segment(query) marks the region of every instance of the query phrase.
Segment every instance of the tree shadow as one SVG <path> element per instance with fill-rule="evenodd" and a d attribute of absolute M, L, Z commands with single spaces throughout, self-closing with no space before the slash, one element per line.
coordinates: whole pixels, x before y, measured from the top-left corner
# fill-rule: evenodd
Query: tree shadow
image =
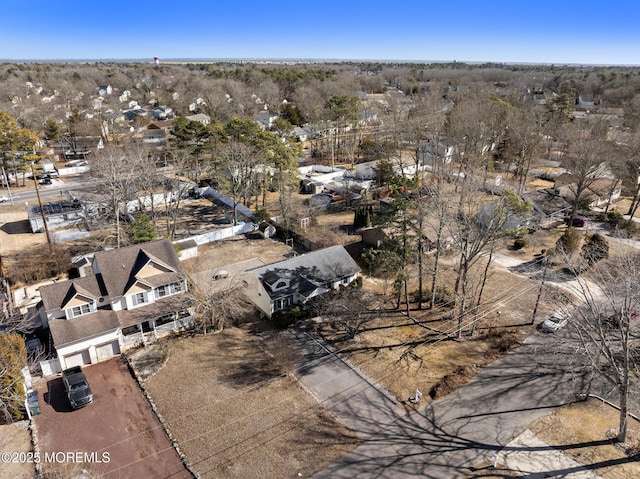
<path fill-rule="evenodd" d="M 575 396 L 574 384 L 569 377 L 573 372 L 571 366 L 558 361 L 554 354 L 540 354 L 544 344 L 528 344 L 507 355 L 479 373 L 472 381 L 441 400 L 429 403 L 421 407 L 400 407 L 391 401 L 364 395 L 360 387 L 344 391 L 323 402 L 343 423 L 351 425 L 363 441 L 362 445 L 313 477 L 320 478 L 401 477 L 446 478 L 467 477 L 477 464 L 485 463 L 499 452 L 524 451 L 574 450 L 609 444 L 608 439 L 567 444 L 553 448 L 549 446 L 506 446 L 525 430 L 530 422 L 573 400 Z M 583 468 L 594 469 L 637 461 L 635 456 L 626 458 L 587 464 Z M 562 477 L 578 468 L 545 471 L 551 477 Z M 487 474 L 475 477 L 497 477 L 492 470 L 487 470 Z"/>

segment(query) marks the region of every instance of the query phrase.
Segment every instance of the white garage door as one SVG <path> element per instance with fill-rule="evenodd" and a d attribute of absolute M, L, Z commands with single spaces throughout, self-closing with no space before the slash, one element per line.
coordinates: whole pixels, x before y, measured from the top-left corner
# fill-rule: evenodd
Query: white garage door
<path fill-rule="evenodd" d="M 81 365 L 80 366 L 84 365 L 91 364 L 90 355 L 88 349 L 80 352 L 65 356 L 65 368 L 68 368 Z"/>
<path fill-rule="evenodd" d="M 112 342 L 108 343 L 102 345 L 96 346 L 96 352 L 98 360 L 99 361 L 109 358 L 116 355 L 120 355 L 120 349 L 119 344 L 117 339 Z"/>

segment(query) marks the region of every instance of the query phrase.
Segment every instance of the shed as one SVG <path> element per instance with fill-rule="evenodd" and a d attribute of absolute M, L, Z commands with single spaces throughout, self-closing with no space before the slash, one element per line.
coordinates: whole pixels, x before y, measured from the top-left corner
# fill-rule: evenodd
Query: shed
<path fill-rule="evenodd" d="M 270 238 L 276 235 L 276 228 L 275 226 L 271 224 L 266 222 L 262 222 L 258 228 L 257 233 L 261 235 L 264 238 Z"/>

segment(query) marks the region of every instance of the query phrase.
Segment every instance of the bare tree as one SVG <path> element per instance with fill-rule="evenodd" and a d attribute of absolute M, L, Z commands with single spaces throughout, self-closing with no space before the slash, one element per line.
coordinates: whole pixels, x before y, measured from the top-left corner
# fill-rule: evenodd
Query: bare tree
<path fill-rule="evenodd" d="M 130 160 L 123 149 L 112 145 L 109 145 L 98 154 L 94 158 L 91 169 L 92 175 L 100 181 L 96 188 L 98 193 L 104 195 L 108 210 L 115 220 L 116 238 L 116 246 L 120 248 L 122 241 L 122 231 L 121 224 L 122 209 L 126 207 L 127 202 L 131 199 L 133 180 L 135 176 L 135 171 Z"/>
<path fill-rule="evenodd" d="M 323 295 L 313 298 L 308 304 L 308 308 L 315 314 L 321 317 L 324 321 L 328 322 L 335 328 L 343 332 L 347 339 L 354 339 L 362 330 L 364 326 L 376 317 L 378 309 L 374 295 L 359 288 L 354 286 L 350 286 L 337 291 L 333 291 Z"/>
<path fill-rule="evenodd" d="M 571 175 L 572 182 L 569 186 L 572 198 L 570 200 L 572 207 L 570 215 L 572 221 L 578 210 L 585 201 L 585 195 L 591 185 L 606 174 L 606 163 L 611 155 L 611 146 L 604 138 L 603 125 L 596 123 L 587 128 L 574 130 L 569 140 L 567 154 L 563 161 L 563 165 Z"/>
<path fill-rule="evenodd" d="M 637 279 L 640 274 L 640 254 L 636 251 L 626 250 L 606 261 L 594 265 L 589 273 L 589 279 L 579 278 L 581 306 L 575 308 L 572 313 L 571 327 L 576 331 L 580 341 L 579 353 L 584 357 L 594 376 L 602 378 L 617 392 L 620 412 L 617 440 L 624 443 L 627 438 L 627 421 L 629 410 L 629 399 L 631 392 L 631 384 L 640 381 L 640 349 L 638 345 L 640 310 L 640 286 Z"/>
<path fill-rule="evenodd" d="M 247 298 L 244 292 L 246 285 L 242 279 L 233 276 L 227 284 L 220 288 L 214 288 L 209 285 L 200 286 L 196 284 L 191 284 L 190 289 L 196 301 L 195 316 L 197 327 L 205 333 L 210 330 L 219 330 L 236 325 L 255 309 Z"/>
<path fill-rule="evenodd" d="M 233 202 L 233 224 L 237 225 L 237 206 L 242 198 L 246 197 L 253 185 L 256 174 L 256 167 L 259 163 L 258 159 L 259 153 L 256 148 L 241 142 L 231 141 L 221 146 L 217 152 L 215 161 L 219 175 L 219 182 L 230 195 Z"/>

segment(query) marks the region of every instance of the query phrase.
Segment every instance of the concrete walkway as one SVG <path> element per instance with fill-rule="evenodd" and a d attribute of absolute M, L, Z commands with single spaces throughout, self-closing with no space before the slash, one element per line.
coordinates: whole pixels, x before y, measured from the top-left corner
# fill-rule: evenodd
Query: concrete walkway
<path fill-rule="evenodd" d="M 568 457 L 560 451 L 553 448 L 537 438 L 528 428 L 523 433 L 508 444 L 498 455 L 498 463 L 509 469 L 520 473 L 529 479 L 542 479 L 548 477 L 547 471 L 554 471 L 557 477 L 569 479 L 603 479 L 599 476 Z"/>

